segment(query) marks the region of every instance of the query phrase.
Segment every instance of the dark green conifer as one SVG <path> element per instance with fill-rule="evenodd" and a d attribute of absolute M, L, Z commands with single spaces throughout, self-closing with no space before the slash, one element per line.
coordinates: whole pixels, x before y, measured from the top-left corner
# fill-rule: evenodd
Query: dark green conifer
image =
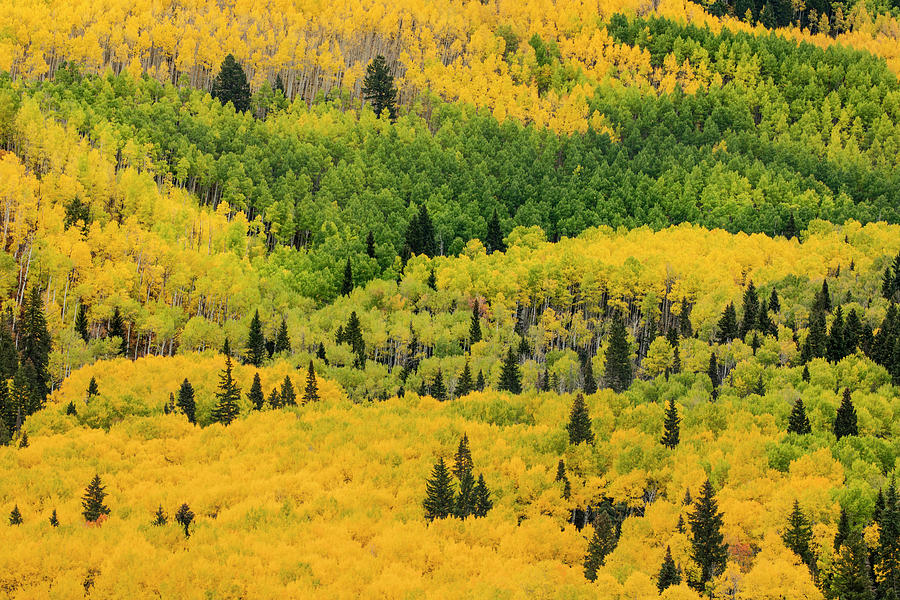
<path fill-rule="evenodd" d="M 473 471 L 474 465 L 468 441 L 467 435 L 464 433 L 459 442 L 457 451 L 454 456 L 454 465 L 452 469 L 454 476 L 460 479 L 465 471 Z"/>
<path fill-rule="evenodd" d="M 277 333 L 275 342 L 274 351 L 276 354 L 284 352 L 291 354 L 291 344 L 285 319 L 282 319 L 281 324 Z"/>
<path fill-rule="evenodd" d="M 582 367 L 583 375 L 583 392 L 588 395 L 596 393 L 597 389 L 597 385 L 595 377 L 594 377 L 592 361 L 590 357 L 587 357 Z"/>
<path fill-rule="evenodd" d="M 353 273 L 350 259 L 348 256 L 343 273 L 343 276 L 340 293 L 342 296 L 346 296 L 350 294 L 354 288 Z"/>
<path fill-rule="evenodd" d="M 123 318 L 118 307 L 115 307 L 113 314 L 110 320 L 109 327 L 107 333 L 107 338 L 120 338 L 120 343 L 116 348 L 118 355 L 127 355 L 127 344 L 126 337 L 127 337 Z"/>
<path fill-rule="evenodd" d="M 681 584 L 681 576 L 680 572 L 676 566 L 672 557 L 670 547 L 667 545 L 666 553 L 657 578 L 657 586 L 660 593 L 669 587 Z"/>
<path fill-rule="evenodd" d="M 475 388 L 479 391 L 484 391 L 486 384 L 482 369 L 481 371 L 480 369 L 476 380 Z"/>
<path fill-rule="evenodd" d="M 54 508 L 49 519 L 49 524 L 53 527 L 59 527 L 59 522 L 56 509 Z"/>
<path fill-rule="evenodd" d="M 0 314 L 0 382 L 4 382 L 14 377 L 19 369 L 19 358 L 15 343 L 6 318 Z M 5 393 L 5 386 L 0 386 L 0 393 Z M 12 427 L 14 423 L 8 422 L 7 426 Z"/>
<path fill-rule="evenodd" d="M 760 20 L 767 28 L 774 29 L 775 24 L 772 14 L 772 9 L 767 2 L 760 12 Z M 786 239 L 792 239 L 798 236 L 797 235 L 798 231 L 794 215 L 791 213 L 783 230 L 783 234 Z"/>
<path fill-rule="evenodd" d="M 19 442 L 19 448 L 27 448 L 29 445 L 29 441 L 27 431 L 23 430 L 21 432 L 21 436 Z"/>
<path fill-rule="evenodd" d="M 582 394 L 578 394 L 573 403 L 570 413 L 570 418 L 567 427 L 570 444 L 575 445 L 584 442 L 591 444 L 594 442 L 594 435 L 592 431 L 592 424 L 587 407 Z"/>
<path fill-rule="evenodd" d="M 250 324 L 246 347 L 246 357 L 247 363 L 260 368 L 268 355 L 266 348 L 266 342 L 258 310 L 256 310 Z"/>
<path fill-rule="evenodd" d="M 875 519 L 879 528 L 879 540 L 876 554 L 877 590 L 879 598 L 900 598 L 900 508 L 895 480 L 892 478 L 884 496 L 879 492 L 883 505 L 880 510 L 876 509 Z"/>
<path fill-rule="evenodd" d="M 773 287 L 772 291 L 769 298 L 768 305 L 769 310 L 773 313 L 776 314 L 780 313 L 781 309 L 780 304 L 780 300 L 776 289 Z"/>
<path fill-rule="evenodd" d="M 216 403 L 212 412 L 212 422 L 228 425 L 236 419 L 239 413 L 240 389 L 233 377 L 233 367 L 230 352 L 229 340 L 226 338 L 224 349 L 225 359 L 225 367 L 220 374 L 220 381 L 216 395 Z"/>
<path fill-rule="evenodd" d="M 744 293 L 743 300 L 743 316 L 740 329 L 740 337 L 744 338 L 747 334 L 757 326 L 758 322 L 759 301 L 755 286 L 751 279 Z"/>
<path fill-rule="evenodd" d="M 837 530 L 833 544 L 834 550 L 838 551 L 849 535 L 852 529 L 848 514 L 845 509 L 841 507 L 837 526 Z"/>
<path fill-rule="evenodd" d="M 511 346 L 504 360 L 502 366 L 501 374 L 498 385 L 499 391 L 507 391 L 516 394 L 521 393 L 521 376 L 516 355 Z"/>
<path fill-rule="evenodd" d="M 86 342 L 90 341 L 88 327 L 89 325 L 87 315 L 87 306 L 83 303 L 79 305 L 74 324 L 74 331 Z"/>
<path fill-rule="evenodd" d="M 443 380 L 442 371 L 438 369 L 434 377 L 430 386 L 430 390 L 432 397 L 439 401 L 445 401 L 447 398 L 447 390 Z"/>
<path fill-rule="evenodd" d="M 834 311 L 834 317 L 831 328 L 826 343 L 826 351 L 825 356 L 829 362 L 838 362 L 846 356 L 844 337 L 844 321 L 841 307 L 837 306 Z"/>
<path fill-rule="evenodd" d="M 181 411 L 185 414 L 189 422 L 196 425 L 195 411 L 196 413 L 196 407 L 193 388 L 186 377 L 180 386 L 176 403 L 176 404 Z"/>
<path fill-rule="evenodd" d="M 842 402 L 837 411 L 833 429 L 835 435 L 838 440 L 846 436 L 858 436 L 857 417 L 854 405 L 851 400 L 851 394 L 849 388 L 845 388 L 842 399 Z"/>
<path fill-rule="evenodd" d="M 456 385 L 455 392 L 456 397 L 462 397 L 466 395 L 472 390 L 474 385 L 470 368 L 469 359 L 467 358 L 465 362 L 463 370 L 460 374 Z"/>
<path fill-rule="evenodd" d="M 308 367 L 307 373 L 306 384 L 304 389 L 303 402 L 305 404 L 311 402 L 316 402 L 319 400 L 317 380 L 314 368 L 313 361 L 311 360 Z"/>
<path fill-rule="evenodd" d="M 217 99 L 224 105 L 231 102 L 237 112 L 246 112 L 251 106 L 251 96 L 250 87 L 244 71 L 233 55 L 228 54 L 222 62 L 219 73 L 213 83 L 211 94 L 213 98 Z"/>
<path fill-rule="evenodd" d="M 17 526 L 22 524 L 23 522 L 22 516 L 17 505 L 16 504 L 10 514 L 9 521 L 8 521 L 10 526 Z"/>
<path fill-rule="evenodd" d="M 619 394 L 630 386 L 633 375 L 627 334 L 623 322 L 619 319 L 614 319 L 611 328 L 608 345 L 606 350 L 605 359 L 604 381 L 606 386 Z"/>
<path fill-rule="evenodd" d="M 479 474 L 474 490 L 475 504 L 473 515 L 477 518 L 485 517 L 492 508 L 494 506 L 490 496 L 490 492 L 485 482 L 482 474 Z"/>
<path fill-rule="evenodd" d="M 433 469 L 431 477 L 426 483 L 426 497 L 423 503 L 426 520 L 442 519 L 451 515 L 454 508 L 454 492 L 450 472 L 444 463 L 443 458 L 439 458 Z"/>
<path fill-rule="evenodd" d="M 363 82 L 362 91 L 363 98 L 371 103 L 373 111 L 377 117 L 381 117 L 384 111 L 388 112 L 389 120 L 394 121 L 397 117 L 396 101 L 397 95 L 397 90 L 394 86 L 394 80 L 387 65 L 385 57 L 378 54 L 367 67 Z"/>
<path fill-rule="evenodd" d="M 712 384 L 712 398 L 716 399 L 718 395 L 718 389 L 720 384 L 719 369 L 718 363 L 716 357 L 715 352 L 711 352 L 707 373 Z"/>
<path fill-rule="evenodd" d="M 861 534 L 856 531 L 851 531 L 841 546 L 833 568 L 830 584 L 831 597 L 843 600 L 875 600 L 870 573 L 869 552 Z"/>
<path fill-rule="evenodd" d="M 667 406 L 664 424 L 664 432 L 661 443 L 668 448 L 673 449 L 679 444 L 680 438 L 680 417 L 674 402 L 674 399 L 670 398 Z"/>
<path fill-rule="evenodd" d="M 157 526 L 162 526 L 168 524 L 168 517 L 161 505 L 159 505 L 157 510 L 154 516 L 154 520 L 152 521 L 152 525 Z"/>
<path fill-rule="evenodd" d="M 25 367 L 30 364 L 33 371 L 30 375 L 29 382 L 32 393 L 33 402 L 25 414 L 30 415 L 42 406 L 49 392 L 49 376 L 47 371 L 51 346 L 51 336 L 47 326 L 41 294 L 37 285 L 32 285 L 26 300 L 23 304 L 21 321 L 19 321 L 20 333 L 19 343 L 20 359 L 20 364 Z"/>
<path fill-rule="evenodd" d="M 593 524 L 594 529 L 592 538 L 589 543 L 584 563 L 584 572 L 586 579 L 592 582 L 596 580 L 598 569 L 603 565 L 608 554 L 614 550 L 617 543 L 616 527 L 607 511 L 602 511 Z"/>
<path fill-rule="evenodd" d="M 251 409 L 258 410 L 262 410 L 265 400 L 264 393 L 262 389 L 260 376 L 257 371 L 254 376 L 252 384 L 247 396 L 247 398 L 251 406 Z"/>
<path fill-rule="evenodd" d="M 281 406 L 296 406 L 296 394 L 290 377 L 286 375 L 283 381 L 280 392 L 281 402 Z"/>
<path fill-rule="evenodd" d="M 469 341 L 471 345 L 482 340 L 482 333 L 480 325 L 480 306 L 478 300 L 476 299 L 473 306 L 473 310 L 469 333 Z"/>
<path fill-rule="evenodd" d="M 787 429 L 788 433 L 794 433 L 800 435 L 811 434 L 811 426 L 808 418 L 806 414 L 804 405 L 801 398 L 797 398 L 791 412 Z"/>
<path fill-rule="evenodd" d="M 844 356 L 853 354 L 859 346 L 861 336 L 863 332 L 863 326 L 855 308 L 850 310 L 843 328 L 843 352 Z"/>
<path fill-rule="evenodd" d="M 344 331 L 344 341 L 349 344 L 355 356 L 354 365 L 359 369 L 363 369 L 365 365 L 365 343 L 362 334 L 360 322 L 356 312 L 352 310 L 347 325 Z"/>
<path fill-rule="evenodd" d="M 724 310 L 717 324 L 717 342 L 721 344 L 729 342 L 738 336 L 739 332 L 735 308 L 733 303 L 729 303 Z"/>
<path fill-rule="evenodd" d="M 477 498 L 475 493 L 476 481 L 470 468 L 462 472 L 459 479 L 460 483 L 459 491 L 454 502 L 454 506 L 453 515 L 460 519 L 464 519 L 475 512 Z"/>
<path fill-rule="evenodd" d="M 436 277 L 434 268 L 431 268 L 429 272 L 428 278 L 426 282 L 429 288 L 435 291 L 437 290 Z"/>
<path fill-rule="evenodd" d="M 699 579 L 691 583 L 694 588 L 702 591 L 707 583 L 724 571 L 728 555 L 727 546 L 724 542 L 724 537 L 721 531 L 723 524 L 722 513 L 718 512 L 718 508 L 711 482 L 707 479 L 701 488 L 700 494 L 695 503 L 688 519 L 691 529 L 692 558 L 700 568 Z"/>
<path fill-rule="evenodd" d="M 87 397 L 90 398 L 99 395 L 99 389 L 95 377 L 92 377 L 89 383 L 87 390 Z"/>
<path fill-rule="evenodd" d="M 369 258 L 376 258 L 376 254 L 375 243 L 373 232 L 369 230 L 367 235 L 366 242 L 366 253 Z"/>
<path fill-rule="evenodd" d="M 816 563 L 812 548 L 812 527 L 810 522 L 803 513 L 797 500 L 795 500 L 793 506 L 787 525 L 782 537 L 786 547 L 794 552 L 801 560 L 805 564 L 814 572 Z"/>
<path fill-rule="evenodd" d="M 182 526 L 186 537 L 190 537 L 189 528 L 190 524 L 194 521 L 195 515 L 186 503 L 183 503 L 179 508 L 175 515 L 175 521 Z"/>
<path fill-rule="evenodd" d="M 324 343 L 320 342 L 316 354 L 316 358 L 322 361 L 324 365 L 328 366 L 329 362 L 328 363 L 327 355 L 325 350 Z"/>
<path fill-rule="evenodd" d="M 104 503 L 105 496 L 107 495 L 98 473 L 94 477 L 90 482 L 82 498 L 83 511 L 83 515 L 86 521 L 91 522 L 96 522 L 103 515 L 108 515 L 111 511 Z"/>
<path fill-rule="evenodd" d="M 281 396 L 279 390 L 277 386 L 274 386 L 270 394 L 267 399 L 267 404 L 268 408 L 275 410 L 281 408 Z"/>
<path fill-rule="evenodd" d="M 807 382 L 807 384 L 810 380 L 810 375 L 808 367 L 808 365 L 804 365 L 803 372 L 802 370 L 801 377 L 802 381 Z"/>
<path fill-rule="evenodd" d="M 77 416 L 77 412 L 76 407 L 73 401 L 70 401 L 67 406 L 66 409 L 66 414 L 70 416 Z"/>
<path fill-rule="evenodd" d="M 435 233 L 432 221 L 429 215 L 426 204 L 422 203 L 419 207 L 417 215 L 413 217 L 408 226 L 406 234 L 406 245 L 412 255 L 424 254 L 429 257 L 433 257 L 437 252 Z"/>
<path fill-rule="evenodd" d="M 499 252 L 504 252 L 506 248 L 501 227 L 498 213 L 495 208 L 487 225 L 487 231 L 485 239 L 485 245 L 488 253 Z"/>

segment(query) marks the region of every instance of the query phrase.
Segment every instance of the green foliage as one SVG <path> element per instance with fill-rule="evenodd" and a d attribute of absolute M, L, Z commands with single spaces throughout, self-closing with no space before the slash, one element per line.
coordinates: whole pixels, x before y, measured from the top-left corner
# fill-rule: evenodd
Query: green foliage
<path fill-rule="evenodd" d="M 442 458 L 439 458 L 432 471 L 431 477 L 426 481 L 426 497 L 423 503 L 425 511 L 425 518 L 429 521 L 446 518 L 454 512 L 454 493 L 451 476 Z"/>
<path fill-rule="evenodd" d="M 675 564 L 671 554 L 671 549 L 667 545 L 666 553 L 657 578 L 657 586 L 660 593 L 670 587 L 681 583 L 681 575 Z"/>
<path fill-rule="evenodd" d="M 670 398 L 667 406 L 664 427 L 664 433 L 660 442 L 666 447 L 672 449 L 678 445 L 680 440 L 680 429 L 679 425 L 681 420 L 674 402 L 674 399 Z"/>
<path fill-rule="evenodd" d="M 698 497 L 688 518 L 691 530 L 691 557 L 700 569 L 697 579 L 690 582 L 693 587 L 702 591 L 707 583 L 724 571 L 728 555 L 728 548 L 721 530 L 723 525 L 723 515 L 719 512 L 711 482 L 707 479 L 702 486 Z"/>
<path fill-rule="evenodd" d="M 591 420 L 582 394 L 578 394 L 573 402 L 567 427 L 569 438 L 569 443 L 575 445 L 584 442 L 590 444 L 594 442 L 594 437 Z"/>
<path fill-rule="evenodd" d="M 101 516 L 110 515 L 110 509 L 104 504 L 104 500 L 107 495 L 98 473 L 93 478 L 86 489 L 82 499 L 83 513 L 84 519 L 88 522 L 97 522 Z"/>
<path fill-rule="evenodd" d="M 620 319 L 615 319 L 612 323 L 606 354 L 604 381 L 607 387 L 618 393 L 623 391 L 630 386 L 632 379 L 632 368 L 630 356 L 630 349 L 624 324 Z"/>
<path fill-rule="evenodd" d="M 397 119 L 397 90 L 394 86 L 394 81 L 383 55 L 377 55 L 367 67 L 365 76 L 363 81 L 362 92 L 363 97 L 371 103 L 373 111 L 379 118 L 386 110 L 391 121 Z"/>
<path fill-rule="evenodd" d="M 213 98 L 217 99 L 224 105 L 231 102 L 236 112 L 244 112 L 250 109 L 251 96 L 249 83 L 242 67 L 231 54 L 228 54 L 222 62 L 219 73 L 213 83 L 211 94 Z"/>

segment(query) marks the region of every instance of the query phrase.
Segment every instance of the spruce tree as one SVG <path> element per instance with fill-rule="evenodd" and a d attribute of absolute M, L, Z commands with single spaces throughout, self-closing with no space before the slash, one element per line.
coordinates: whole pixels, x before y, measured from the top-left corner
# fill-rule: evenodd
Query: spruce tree
<path fill-rule="evenodd" d="M 495 209 L 487 225 L 487 231 L 485 239 L 485 245 L 488 253 L 499 252 L 504 252 L 506 248 L 497 210 Z"/>
<path fill-rule="evenodd" d="M 262 390 L 260 374 L 256 372 L 247 397 L 252 409 L 257 410 L 262 410 L 265 400 L 264 392 Z"/>
<path fill-rule="evenodd" d="M 729 303 L 724 310 L 717 324 L 717 342 L 721 344 L 729 342 L 738 336 L 739 332 L 735 308 L 733 303 Z"/>
<path fill-rule="evenodd" d="M 476 379 L 475 387 L 477 391 L 484 391 L 486 384 L 482 369 L 481 371 L 480 369 L 478 375 Z"/>
<path fill-rule="evenodd" d="M 876 553 L 876 569 L 878 573 L 877 590 L 879 598 L 900 598 L 900 509 L 895 479 L 892 478 L 886 492 L 883 497 L 883 507 L 876 511 L 875 519 L 879 528 L 879 541 Z"/>
<path fill-rule="evenodd" d="M 808 418 L 806 414 L 804 405 L 801 398 L 797 398 L 791 412 L 787 429 L 788 433 L 794 433 L 800 435 L 811 434 L 811 426 Z"/>
<path fill-rule="evenodd" d="M 567 479 L 565 464 L 563 459 L 560 459 L 557 466 L 557 470 L 555 480 L 557 482 Z"/>
<path fill-rule="evenodd" d="M 22 524 L 23 522 L 22 516 L 17 505 L 16 504 L 10 514 L 9 521 L 8 521 L 10 526 L 17 526 Z"/>
<path fill-rule="evenodd" d="M 350 294 L 354 288 L 353 273 L 350 259 L 349 256 L 345 264 L 340 292 L 341 296 L 346 296 Z"/>
<path fill-rule="evenodd" d="M 837 531 L 835 535 L 833 546 L 834 550 L 838 551 L 851 532 L 852 528 L 849 520 L 849 516 L 845 509 L 841 506 L 837 527 Z"/>
<path fill-rule="evenodd" d="M 268 355 L 266 348 L 266 343 L 258 310 L 256 310 L 250 324 L 246 347 L 246 359 L 247 363 L 260 368 Z"/>
<path fill-rule="evenodd" d="M 49 519 L 49 524 L 53 527 L 59 527 L 59 522 L 57 514 L 57 510 L 54 508 Z"/>
<path fill-rule="evenodd" d="M 430 268 L 429 275 L 426 282 L 429 288 L 435 291 L 437 290 L 436 276 L 434 268 Z"/>
<path fill-rule="evenodd" d="M 827 277 L 823 282 L 821 289 L 816 294 L 813 307 L 813 311 L 823 312 L 824 313 L 830 313 L 832 309 L 832 302 L 828 284 L 827 285 Z"/>
<path fill-rule="evenodd" d="M 592 361 L 590 357 L 587 357 L 582 367 L 583 375 L 583 392 L 588 395 L 596 393 L 597 389 L 597 385 L 595 377 L 594 377 Z"/>
<path fill-rule="evenodd" d="M 251 106 L 251 96 L 250 87 L 244 71 L 232 54 L 228 54 L 222 62 L 219 73 L 213 83 L 211 96 L 216 99 L 224 105 L 231 102 L 237 112 L 246 112 Z"/>
<path fill-rule="evenodd" d="M 476 299 L 473 306 L 473 310 L 469 332 L 469 339 L 470 345 L 482 340 L 482 333 L 480 325 L 480 306 L 478 300 Z"/>
<path fill-rule="evenodd" d="M 740 335 L 742 338 L 757 326 L 758 320 L 759 301 L 755 286 L 751 279 L 743 295 L 743 316 L 740 329 Z"/>
<path fill-rule="evenodd" d="M 869 552 L 861 534 L 856 531 L 851 531 L 841 546 L 834 565 L 830 585 L 831 597 L 843 600 L 875 600 L 875 596 L 870 575 Z"/>
<path fill-rule="evenodd" d="M 286 352 L 290 354 L 291 350 L 291 344 L 285 319 L 282 319 L 281 324 L 277 333 L 275 342 L 274 351 L 276 354 Z"/>
<path fill-rule="evenodd" d="M 485 482 L 482 474 L 479 474 L 474 490 L 475 503 L 474 508 L 474 516 L 478 518 L 485 517 L 492 508 L 494 506 L 490 496 L 490 492 Z"/>
<path fill-rule="evenodd" d="M 67 406 L 66 409 L 66 414 L 70 416 L 77 416 L 77 411 L 75 405 L 73 401 L 70 401 Z"/>
<path fill-rule="evenodd" d="M 433 469 L 431 478 L 426 481 L 426 497 L 423 503 L 426 520 L 442 519 L 451 515 L 454 508 L 454 492 L 450 472 L 444 463 L 443 458 L 439 458 Z"/>
<path fill-rule="evenodd" d="M 860 338 L 863 333 L 864 328 L 860 320 L 856 309 L 851 309 L 847 316 L 843 329 L 843 352 L 844 356 L 853 354 L 859 346 L 860 342 Z"/>
<path fill-rule="evenodd" d="M 516 355 L 512 347 L 510 347 L 503 362 L 498 387 L 499 391 L 507 391 L 516 394 L 521 393 L 521 376 Z"/>
<path fill-rule="evenodd" d="M 107 333 L 107 338 L 109 339 L 118 337 L 120 339 L 120 343 L 116 350 L 119 355 L 127 355 L 127 344 L 126 337 L 127 337 L 123 318 L 118 307 L 115 307 L 112 315 Z"/>
<path fill-rule="evenodd" d="M 789 517 L 787 526 L 782 536 L 785 546 L 796 554 L 801 560 L 805 564 L 809 567 L 811 571 L 815 570 L 816 561 L 812 550 L 813 546 L 812 527 L 810 522 L 803 513 L 800 507 L 799 502 L 795 499 L 791 513 Z"/>
<path fill-rule="evenodd" d="M 324 343 L 320 342 L 318 348 L 316 352 L 316 358 L 322 361 L 324 365 L 328 366 L 329 362 L 328 363 L 327 355 L 325 350 Z"/>
<path fill-rule="evenodd" d="M 773 287 L 769 298 L 768 305 L 769 310 L 774 314 L 780 313 L 781 309 L 780 304 L 780 300 L 776 289 Z"/>
<path fill-rule="evenodd" d="M 851 396 L 849 388 L 845 388 L 843 395 L 842 402 L 837 411 L 833 429 L 835 435 L 838 440 L 846 436 L 858 436 L 857 416 L 854 405 L 851 400 Z"/>
<path fill-rule="evenodd" d="M 362 335 L 361 324 L 356 312 L 352 311 L 343 335 L 344 341 L 350 345 L 351 349 L 355 356 L 354 365 L 360 369 L 364 368 L 365 362 L 365 342 Z"/>
<path fill-rule="evenodd" d="M 460 484 L 459 491 L 454 502 L 453 515 L 458 518 L 463 519 L 475 513 L 477 499 L 475 489 L 476 485 L 476 481 L 472 473 L 471 468 L 463 471 L 459 478 Z"/>
<path fill-rule="evenodd" d="M 274 410 L 281 408 L 281 396 L 279 390 L 276 385 L 272 390 L 266 401 L 269 408 Z"/>
<path fill-rule="evenodd" d="M 0 315 L 0 382 L 4 382 L 14 377 L 19 368 L 19 356 L 6 318 Z M 4 390 L 6 386 L 0 386 L 0 390 Z M 7 423 L 9 427 L 12 427 L 13 423 Z"/>
<path fill-rule="evenodd" d="M 668 448 L 673 449 L 679 444 L 680 438 L 680 417 L 674 402 L 674 399 L 670 398 L 667 406 L 664 424 L 664 432 L 661 443 Z"/>
<path fill-rule="evenodd" d="M 74 331 L 82 338 L 84 342 L 89 342 L 90 339 L 88 329 L 87 306 L 83 303 L 79 305 L 74 324 Z"/>
<path fill-rule="evenodd" d="M 594 441 L 594 435 L 592 431 L 592 423 L 582 394 L 578 394 L 573 403 L 567 428 L 570 444 L 575 445 L 584 442 L 592 445 Z"/>
<path fill-rule="evenodd" d="M 604 381 L 606 386 L 619 394 L 630 386 L 633 376 L 630 355 L 630 351 L 624 324 L 620 319 L 614 319 L 612 325 L 609 338 L 609 343 L 606 350 L 605 359 Z"/>
<path fill-rule="evenodd" d="M 366 242 L 366 255 L 370 258 L 376 258 L 376 254 L 375 243 L 373 232 L 369 230 L 367 235 Z"/>
<path fill-rule="evenodd" d="M 798 231 L 794 215 L 791 213 L 783 230 L 783 234 L 786 239 L 792 239 L 798 236 L 797 235 Z M 771 9 L 768 4 L 768 2 L 760 12 L 761 13 L 760 20 L 764 22 L 772 20 L 772 28 L 774 28 L 774 19 L 771 15 Z M 766 15 L 761 14 L 766 11 Z M 768 7 L 768 11 L 765 9 Z"/>
<path fill-rule="evenodd" d="M 225 359 L 225 367 L 220 374 L 220 381 L 216 395 L 216 403 L 212 412 L 212 422 L 228 425 L 236 419 L 239 413 L 240 389 L 233 377 L 233 367 L 230 352 L 229 340 L 226 338 L 224 349 Z"/>
<path fill-rule="evenodd" d="M 304 390 L 303 401 L 304 404 L 311 402 L 316 402 L 319 400 L 317 379 L 312 359 L 310 360 L 307 372 L 306 382 Z"/>
<path fill-rule="evenodd" d="M 21 321 L 19 323 L 21 333 L 19 338 L 20 364 L 24 366 L 30 364 L 33 371 L 29 380 L 33 401 L 33 406 L 29 406 L 26 415 L 31 414 L 43 405 L 49 392 L 49 376 L 47 371 L 52 338 L 48 329 L 41 294 L 37 285 L 32 285 L 27 299 L 23 304 Z"/>
<path fill-rule="evenodd" d="M 666 589 L 670 587 L 681 583 L 681 575 L 672 558 L 670 547 L 667 545 L 666 553 L 657 578 L 657 586 L 660 594 Z"/>
<path fill-rule="evenodd" d="M 175 521 L 182 526 L 186 537 L 190 537 L 189 528 L 190 524 L 194 521 L 195 515 L 186 503 L 183 503 L 179 508 L 175 515 Z"/>
<path fill-rule="evenodd" d="M 417 215 L 413 217 L 409 223 L 406 233 L 406 244 L 410 253 L 414 255 L 423 254 L 429 257 L 433 257 L 436 253 L 437 249 L 433 224 L 428 212 L 426 204 L 422 203 L 419 207 Z"/>
<path fill-rule="evenodd" d="M 810 359 L 825 357 L 828 343 L 828 338 L 825 321 L 825 314 L 820 310 L 815 310 L 811 313 L 807 337 L 804 341 L 800 359 L 807 363 Z"/>
<path fill-rule="evenodd" d="M 718 395 L 718 389 L 720 385 L 719 368 L 715 353 L 716 352 L 711 352 L 710 358 L 707 370 L 707 374 L 710 379 L 712 386 L 712 398 L 716 399 Z"/>
<path fill-rule="evenodd" d="M 103 503 L 106 496 L 105 490 L 98 473 L 93 478 L 86 489 L 82 498 L 83 516 L 87 522 L 96 522 L 103 515 L 109 515 L 110 509 Z"/>
<path fill-rule="evenodd" d="M 90 381 L 86 392 L 88 398 L 94 397 L 99 395 L 99 389 L 95 377 L 92 377 Z"/>
<path fill-rule="evenodd" d="M 458 378 L 455 390 L 456 397 L 463 397 L 473 390 L 474 385 L 470 368 L 469 359 L 467 358 L 463 369 Z"/>
<path fill-rule="evenodd" d="M 592 582 L 596 580 L 598 569 L 604 564 L 606 556 L 614 550 L 617 544 L 616 527 L 607 511 L 602 511 L 593 524 L 594 528 L 593 535 L 589 543 L 584 563 L 584 570 L 585 578 Z"/>
<path fill-rule="evenodd" d="M 464 472 L 473 470 L 474 465 L 468 441 L 467 435 L 464 433 L 459 442 L 457 450 L 454 456 L 454 464 L 452 470 L 453 474 L 457 479 L 461 479 Z"/>
<path fill-rule="evenodd" d="M 718 512 L 718 508 L 711 482 L 707 479 L 701 488 L 700 494 L 693 506 L 693 510 L 688 519 L 691 529 L 692 558 L 700 568 L 699 579 L 691 583 L 698 591 L 702 591 L 707 583 L 720 573 L 724 571 L 728 555 L 724 537 L 721 531 L 723 524 L 722 513 Z"/>
<path fill-rule="evenodd" d="M 296 406 L 296 394 L 290 377 L 286 375 L 283 381 L 280 392 L 281 400 L 281 406 Z"/>
<path fill-rule="evenodd" d="M 23 430 L 22 429 L 21 436 L 19 442 L 19 448 L 27 448 L 29 445 L 29 441 L 27 431 Z"/>
<path fill-rule="evenodd" d="M 826 351 L 825 355 L 828 361 L 836 363 L 845 357 L 844 326 L 842 308 L 839 306 L 834 309 L 834 317 L 831 328 L 826 341 Z"/>
<path fill-rule="evenodd" d="M 162 526 L 168 524 L 168 517 L 161 505 L 159 505 L 157 511 L 154 516 L 154 520 L 152 521 L 152 525 L 157 526 Z"/>
<path fill-rule="evenodd" d="M 808 367 L 808 365 L 804 365 L 803 372 L 802 370 L 801 377 L 802 381 L 806 382 L 807 384 L 810 380 L 810 375 Z"/>
<path fill-rule="evenodd" d="M 390 120 L 394 121 L 397 117 L 396 101 L 397 95 L 397 90 L 394 86 L 394 81 L 386 62 L 385 56 L 377 55 L 367 67 L 363 82 L 362 91 L 363 98 L 371 103 L 373 111 L 377 117 L 381 117 L 386 109 Z"/>
<path fill-rule="evenodd" d="M 187 378 L 185 378 L 179 389 L 177 401 L 176 403 L 179 409 L 184 413 L 191 424 L 196 424 L 196 407 L 193 388 Z"/>
<path fill-rule="evenodd" d="M 447 400 L 447 390 L 443 380 L 442 371 L 438 369 L 434 377 L 430 386 L 430 390 L 432 397 L 439 401 L 443 401 Z"/>

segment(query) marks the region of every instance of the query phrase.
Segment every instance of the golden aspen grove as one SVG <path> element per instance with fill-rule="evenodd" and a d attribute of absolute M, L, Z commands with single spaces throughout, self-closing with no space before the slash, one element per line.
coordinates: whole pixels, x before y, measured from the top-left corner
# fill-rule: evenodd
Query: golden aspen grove
<path fill-rule="evenodd" d="M 0 13 L 0 598 L 507 598 L 892 600 L 900 597 L 900 102 L 900 3 L 896 0 L 337 0 L 4 0 Z"/>

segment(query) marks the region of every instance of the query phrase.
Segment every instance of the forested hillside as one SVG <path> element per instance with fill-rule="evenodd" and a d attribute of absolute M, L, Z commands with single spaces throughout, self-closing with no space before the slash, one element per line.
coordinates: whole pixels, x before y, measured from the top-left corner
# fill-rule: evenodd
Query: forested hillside
<path fill-rule="evenodd" d="M 0 597 L 230 598 L 323 597 L 783 598 L 888 600 L 900 594 L 900 501 L 895 487 L 900 379 L 900 41 L 896 7 L 878 0 L 828 4 L 532 1 L 328 2 L 82 2 L 13 0 L 0 7 L 0 506 L 5 551 L 0 551 Z"/>

